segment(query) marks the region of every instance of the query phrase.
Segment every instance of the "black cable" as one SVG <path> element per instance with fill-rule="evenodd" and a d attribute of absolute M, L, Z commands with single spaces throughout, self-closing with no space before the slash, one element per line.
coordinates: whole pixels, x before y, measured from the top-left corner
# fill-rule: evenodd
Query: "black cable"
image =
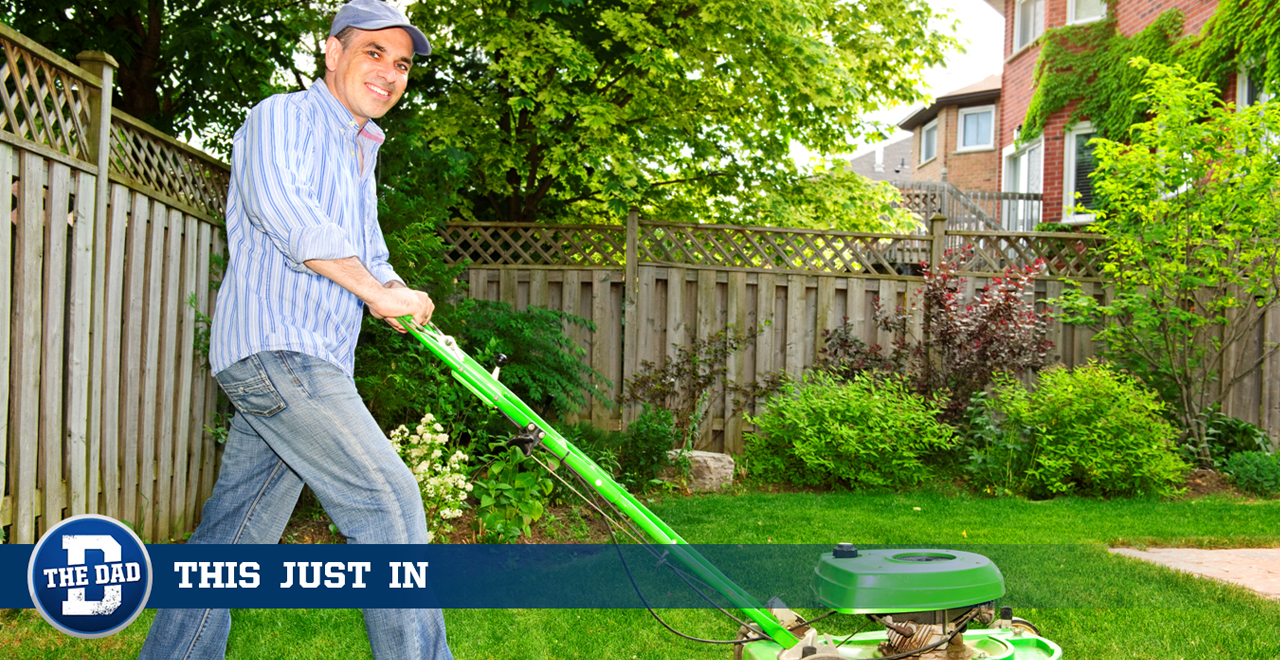
<path fill-rule="evenodd" d="M 613 528 L 616 523 L 593 503 L 587 500 L 587 504 L 601 513 L 621 562 L 634 590 L 649 613 L 667 630 L 683 638 L 703 643 L 739 645 L 770 638 L 766 637 L 750 637 L 740 640 L 711 640 L 690 636 L 675 629 L 665 622 L 650 606 L 638 587 L 626 561 Z M 726 610 L 694 585 L 691 580 L 682 570 L 669 562 L 653 548 L 651 544 L 644 542 L 644 536 L 616 506 L 606 498 L 602 498 L 609 507 L 621 518 L 630 523 L 638 541 L 648 552 L 671 570 L 692 589 L 717 610 L 748 630 L 754 630 L 751 625 L 743 621 Z M 792 631 L 833 615 L 838 612 L 832 611 L 810 620 L 804 620 L 799 624 L 787 629 Z M 570 470 L 587 491 L 591 491 L 590 486 L 576 470 Z M 708 587 L 710 586 L 693 576 L 693 579 Z M 547 466 L 538 461 L 539 464 L 550 471 Z M 586 501 L 586 496 L 576 493 Z M 553 476 L 560 477 L 553 472 Z"/>
<path fill-rule="evenodd" d="M 871 619 L 868 618 L 867 622 L 845 638 L 845 639 L 835 645 L 835 648 L 838 649 L 838 648 L 852 639 L 852 637 L 858 634 L 867 627 L 871 623 Z"/>

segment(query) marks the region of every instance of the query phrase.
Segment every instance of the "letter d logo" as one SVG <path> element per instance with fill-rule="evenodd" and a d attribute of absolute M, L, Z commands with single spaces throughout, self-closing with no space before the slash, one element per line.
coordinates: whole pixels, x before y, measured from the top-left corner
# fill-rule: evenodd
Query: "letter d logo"
<path fill-rule="evenodd" d="M 79 638 L 98 638 L 111 635 L 127 627 L 144 609 L 151 590 L 152 568 L 145 546 L 128 527 L 109 517 L 91 514 L 72 517 L 47 530 L 33 550 L 28 568 L 28 587 L 35 607 L 50 624 L 65 633 Z"/>

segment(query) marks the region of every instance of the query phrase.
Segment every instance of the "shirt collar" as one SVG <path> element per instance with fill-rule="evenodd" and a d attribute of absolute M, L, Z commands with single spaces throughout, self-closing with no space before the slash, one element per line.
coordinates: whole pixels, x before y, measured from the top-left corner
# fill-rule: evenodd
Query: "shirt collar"
<path fill-rule="evenodd" d="M 344 127 L 344 131 L 354 131 L 357 125 L 353 114 L 334 97 L 321 77 L 313 82 L 308 92 L 311 98 L 331 120 Z M 376 144 L 382 144 L 385 139 L 385 133 L 370 119 L 359 132 Z"/>

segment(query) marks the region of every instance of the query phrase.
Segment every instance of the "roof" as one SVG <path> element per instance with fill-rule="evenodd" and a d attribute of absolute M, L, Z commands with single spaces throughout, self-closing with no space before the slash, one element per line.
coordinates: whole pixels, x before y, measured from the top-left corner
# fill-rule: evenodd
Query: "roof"
<path fill-rule="evenodd" d="M 1000 96 L 1001 86 L 1001 74 L 994 74 L 975 83 L 952 91 L 939 97 L 930 105 L 911 114 L 898 125 L 901 129 L 911 131 L 916 127 L 932 121 L 938 114 L 943 106 L 970 106 L 997 100 Z"/>
<path fill-rule="evenodd" d="M 985 0 L 986 4 L 987 4 L 998 13 L 1002 16 L 1004 16 L 1005 6 L 1004 0 Z"/>

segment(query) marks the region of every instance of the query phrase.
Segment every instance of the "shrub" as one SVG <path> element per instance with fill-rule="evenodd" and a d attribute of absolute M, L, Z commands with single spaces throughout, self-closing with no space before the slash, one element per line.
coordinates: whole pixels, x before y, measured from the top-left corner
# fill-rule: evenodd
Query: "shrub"
<path fill-rule="evenodd" d="M 751 420 L 758 429 L 747 436 L 746 457 L 750 478 L 767 482 L 783 482 L 803 486 L 845 484 L 850 486 L 899 487 L 916 485 L 931 477 L 929 458 L 955 444 L 954 430 L 939 421 L 938 401 L 918 395 L 900 378 L 856 374 L 851 382 L 841 382 L 822 372 L 811 372 L 797 391 L 771 399 L 765 413 Z"/>
<path fill-rule="evenodd" d="M 986 388 L 996 374 L 1004 372 L 1023 373 L 1043 368 L 1052 345 L 1046 338 L 1047 313 L 1035 311 L 1032 301 L 1035 278 L 1044 271 L 1043 261 L 1021 268 L 1010 267 L 968 299 L 962 294 L 966 280 L 958 274 L 973 255 L 972 245 L 960 250 L 948 250 L 939 268 L 923 264 L 923 283 L 906 308 L 889 309 L 876 302 L 876 326 L 896 336 L 890 347 L 869 346 L 856 336 L 847 319 L 840 327 L 825 333 L 826 345 L 815 362 L 815 368 L 847 381 L 862 373 L 898 374 L 908 376 L 915 390 L 927 397 L 943 397 L 945 420 L 959 422 L 973 394 Z M 923 321 L 921 337 L 910 337 L 908 331 L 917 312 Z"/>
<path fill-rule="evenodd" d="M 1075 369 L 1053 368 L 1042 373 L 1038 387 L 1033 392 L 1011 377 L 1000 378 L 988 405 L 1001 421 L 997 441 L 972 447 L 979 475 L 987 477 L 987 485 L 1035 497 L 1049 497 L 1069 493 L 1098 496 L 1153 494 L 1165 496 L 1175 494 L 1187 467 L 1174 446 L 1177 430 L 1162 416 L 1165 406 L 1155 394 L 1130 375 L 1116 371 L 1105 364 L 1091 362 Z"/>
<path fill-rule="evenodd" d="M 675 425 L 675 415 L 670 411 L 645 404 L 642 411 L 630 425 L 621 444 L 619 462 L 620 472 L 619 479 L 625 485 L 631 488 L 642 490 L 650 486 L 663 468 L 672 465 L 668 453 L 679 437 Z"/>
<path fill-rule="evenodd" d="M 1258 451 L 1270 453 L 1272 447 L 1270 439 L 1264 430 L 1253 424 L 1221 413 L 1217 406 L 1208 410 L 1204 415 L 1204 439 L 1205 447 L 1198 446 L 1194 435 L 1190 434 L 1182 448 L 1183 454 L 1188 460 L 1196 460 L 1208 454 L 1214 468 L 1221 468 L 1230 457 L 1241 452 Z"/>
<path fill-rule="evenodd" d="M 1280 493 L 1280 455 L 1259 451 L 1244 451 L 1232 455 L 1225 461 L 1224 470 L 1240 489 L 1261 496 L 1269 496 Z"/>
<path fill-rule="evenodd" d="M 553 491 L 552 482 L 541 467 L 518 447 L 508 447 L 499 454 L 482 457 L 486 462 L 481 466 L 485 476 L 473 476 L 474 485 L 473 496 L 477 501 L 476 512 L 477 532 L 483 542 L 517 543 L 521 534 L 531 535 L 531 524 L 541 518 L 545 510 L 546 497 Z M 550 467 L 557 468 L 559 463 L 553 458 L 548 458 Z"/>
<path fill-rule="evenodd" d="M 452 521 L 462 515 L 463 504 L 473 487 L 466 479 L 466 462 L 469 457 L 457 449 L 449 453 L 448 436 L 429 412 L 420 421 L 412 433 L 403 424 L 391 432 L 390 439 L 401 458 L 413 473 L 420 487 L 428 526 L 428 544 L 441 533 L 447 534 L 453 531 Z"/>
<path fill-rule="evenodd" d="M 1008 267 L 967 301 L 961 293 L 966 281 L 959 273 L 972 256 L 974 247 L 967 246 L 962 250 L 948 250 L 937 269 L 926 266 L 919 296 L 911 305 L 918 308 L 923 320 L 922 337 L 915 344 L 906 340 L 906 331 L 912 311 L 900 309 L 890 315 L 878 309 L 879 323 L 896 332 L 895 352 L 906 354 L 905 362 L 918 391 L 928 396 L 946 396 L 944 416 L 950 421 L 959 420 L 974 393 L 984 390 L 996 375 L 1003 372 L 1021 374 L 1043 368 L 1052 345 L 1046 338 L 1047 313 L 1035 311 L 1032 301 L 1035 279 L 1046 269 L 1042 260 L 1024 267 Z"/>
<path fill-rule="evenodd" d="M 501 366 L 500 380 L 525 402 L 544 416 L 575 411 L 585 407 L 587 395 L 597 395 L 610 404 L 609 396 L 601 392 L 597 385 L 611 386 L 603 376 L 581 361 L 584 351 L 569 339 L 563 330 L 568 323 L 594 331 L 594 323 L 570 314 L 533 306 L 518 312 L 506 303 L 491 301 L 474 301 L 455 333 L 461 345 L 486 366 L 498 366 L 493 360 L 499 354 L 505 355 L 508 361 Z"/>
<path fill-rule="evenodd" d="M 710 407 L 713 392 L 722 386 L 733 393 L 735 409 L 727 414 L 752 407 L 757 398 L 765 398 L 781 389 L 787 380 L 783 371 L 763 373 L 759 381 L 752 383 L 739 383 L 726 380 L 728 357 L 744 349 L 753 335 L 738 333 L 731 327 L 706 338 L 694 339 L 689 346 L 676 346 L 676 356 L 659 366 L 644 360 L 635 376 L 624 382 L 623 402 L 639 403 L 672 411 L 682 447 L 691 447 L 702 430 L 702 423 Z"/>

